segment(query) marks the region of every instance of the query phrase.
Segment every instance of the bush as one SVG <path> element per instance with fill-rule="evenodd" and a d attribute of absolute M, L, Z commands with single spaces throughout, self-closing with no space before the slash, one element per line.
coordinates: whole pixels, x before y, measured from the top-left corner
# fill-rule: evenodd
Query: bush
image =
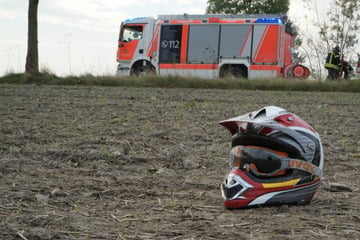
<path fill-rule="evenodd" d="M 94 76 L 89 74 L 81 76 L 75 76 L 59 77 L 53 74 L 46 72 L 35 74 L 36 75 L 13 73 L 6 75 L 0 78 L 0 83 L 23 84 L 42 84 L 65 85 L 103 86 L 147 87 L 174 88 L 194 88 L 227 89 L 269 90 L 294 91 L 330 91 L 353 92 L 360 92 L 360 79 L 348 81 L 336 81 L 326 82 L 311 80 L 289 79 L 278 78 L 276 79 L 260 79 L 254 80 L 230 78 L 213 79 L 187 78 L 176 76 L 159 76 L 153 75 L 137 77 L 98 76 Z"/>

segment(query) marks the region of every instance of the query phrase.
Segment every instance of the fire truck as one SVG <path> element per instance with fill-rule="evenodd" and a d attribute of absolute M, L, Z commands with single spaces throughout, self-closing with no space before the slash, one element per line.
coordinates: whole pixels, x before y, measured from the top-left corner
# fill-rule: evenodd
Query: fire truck
<path fill-rule="evenodd" d="M 116 58 L 118 63 L 117 74 L 123 76 L 150 74 L 187 76 L 212 79 L 222 77 L 235 77 L 251 79 L 262 78 L 284 77 L 307 78 L 310 72 L 308 68 L 298 63 L 294 49 L 294 39 L 297 33 L 295 27 L 287 21 L 287 15 L 244 15 L 214 14 L 192 15 L 185 14 L 181 15 L 159 15 L 156 19 L 152 17 L 142 17 L 124 20 L 121 24 Z"/>

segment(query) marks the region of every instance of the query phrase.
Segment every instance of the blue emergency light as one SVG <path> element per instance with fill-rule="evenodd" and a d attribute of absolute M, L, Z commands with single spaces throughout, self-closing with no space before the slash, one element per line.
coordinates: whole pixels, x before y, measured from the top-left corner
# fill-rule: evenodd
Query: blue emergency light
<path fill-rule="evenodd" d="M 270 24 L 268 23 L 272 24 L 270 23 L 275 24 L 283 24 L 283 20 L 280 18 L 259 18 L 254 22 L 257 23 L 265 23 Z"/>
<path fill-rule="evenodd" d="M 131 18 L 127 19 L 124 21 L 125 23 L 134 22 L 134 21 L 146 19 L 146 17 L 137 17 L 135 18 Z"/>

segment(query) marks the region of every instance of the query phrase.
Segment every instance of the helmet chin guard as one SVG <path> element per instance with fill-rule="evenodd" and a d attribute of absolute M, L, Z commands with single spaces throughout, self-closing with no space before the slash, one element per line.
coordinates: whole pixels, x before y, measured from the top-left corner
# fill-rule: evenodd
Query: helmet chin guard
<path fill-rule="evenodd" d="M 323 174 L 324 160 L 322 144 L 318 133 L 305 121 L 296 115 L 276 106 L 269 106 L 246 114 L 220 122 L 220 124 L 229 130 L 233 137 L 229 160 L 230 170 L 221 186 L 222 195 L 225 208 L 238 208 L 261 205 L 288 204 L 309 204 L 318 187 Z"/>

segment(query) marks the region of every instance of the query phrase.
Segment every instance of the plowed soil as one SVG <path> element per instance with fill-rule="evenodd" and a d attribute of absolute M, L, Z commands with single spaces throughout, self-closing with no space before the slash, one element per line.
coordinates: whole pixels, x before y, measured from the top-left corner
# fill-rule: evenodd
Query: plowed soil
<path fill-rule="evenodd" d="M 0 89 L 0 239 L 127 239 L 343 239 L 360 239 L 360 144 L 360 93 L 290 92 L 262 91 L 101 87 L 10 85 L 1 84 Z M 227 159 L 230 148 L 231 135 L 217 122 L 258 109 L 267 105 L 277 105 L 295 113 L 310 123 L 321 135 L 325 152 L 325 176 L 311 204 L 303 206 L 291 206 L 263 207 L 229 211 L 223 207 L 220 190 L 220 185 L 228 169 Z"/>

